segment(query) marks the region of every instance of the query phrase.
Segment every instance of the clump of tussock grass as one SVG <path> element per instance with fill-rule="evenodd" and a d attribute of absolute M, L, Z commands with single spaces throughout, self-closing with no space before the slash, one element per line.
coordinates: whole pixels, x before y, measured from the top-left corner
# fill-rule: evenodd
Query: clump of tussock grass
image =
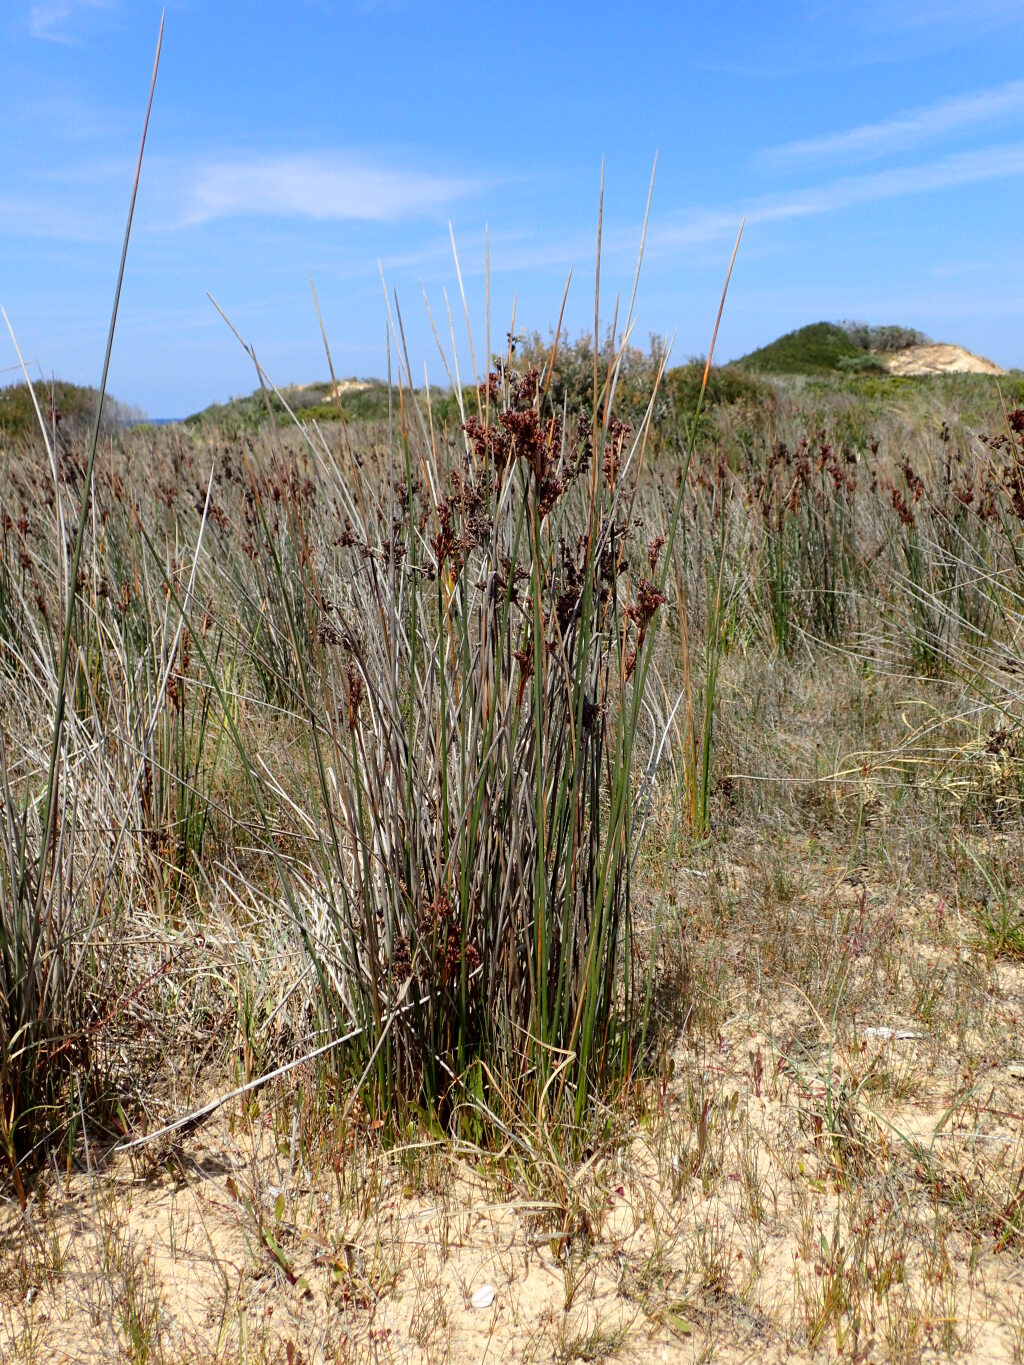
<path fill-rule="evenodd" d="M 308 729 L 314 796 L 303 805 L 291 799 L 231 728 L 274 853 L 281 886 L 316 973 L 318 1015 L 351 1046 L 366 1107 L 394 1118 L 419 1107 L 476 1137 L 503 1112 L 584 1116 L 592 1093 L 605 1093 L 629 1073 L 643 1044 L 642 993 L 635 979 L 630 880 L 645 796 L 635 791 L 638 741 L 655 719 L 644 693 L 686 486 L 681 477 L 665 535 L 645 536 L 634 510 L 664 356 L 637 430 L 615 415 L 614 398 L 631 327 L 620 344 L 600 367 L 594 351 L 590 414 L 553 410 L 549 392 L 559 338 L 544 367 L 517 364 L 513 333 L 454 436 L 434 425 L 429 392 L 422 412 L 406 361 L 395 388 L 389 444 L 368 461 L 355 458 L 343 423 L 340 450 L 295 418 L 307 441 L 310 478 L 279 452 L 269 477 L 249 464 L 247 499 L 256 521 L 249 553 L 267 590 L 259 611 L 271 637 L 289 645 L 287 671 Z M 291 867 L 271 835 L 268 804 L 285 797 L 314 853 Z"/>
<path fill-rule="evenodd" d="M 388 1111 L 400 1097 L 451 1120 L 467 1099 L 485 1112 L 494 1104 L 543 1109 L 564 1097 L 582 1115 L 591 1086 L 604 1087 L 629 1069 L 637 1024 L 631 941 L 630 868 L 635 836 L 633 764 L 655 616 L 664 599 L 659 543 L 643 544 L 631 523 L 632 471 L 641 460 L 644 435 L 617 422 L 569 424 L 541 413 L 543 375 L 506 363 L 490 375 L 461 437 L 442 443 L 409 413 L 376 488 L 353 463 L 322 459 L 320 498 L 292 486 L 281 491 L 294 544 L 321 546 L 318 557 L 297 555 L 304 599 L 297 604 L 268 521 L 263 548 L 286 609 L 310 726 L 319 801 L 309 826 L 318 831 L 321 878 L 317 902 L 296 902 L 301 928 L 317 969 L 321 1007 L 338 1029 L 360 1028 L 372 1105 Z M 324 508 L 341 513 L 333 547 L 316 523 Z"/>

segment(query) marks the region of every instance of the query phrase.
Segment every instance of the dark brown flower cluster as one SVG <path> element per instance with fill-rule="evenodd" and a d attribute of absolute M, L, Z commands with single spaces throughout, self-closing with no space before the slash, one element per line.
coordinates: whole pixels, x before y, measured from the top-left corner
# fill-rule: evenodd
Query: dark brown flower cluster
<path fill-rule="evenodd" d="M 902 525 L 910 527 L 915 526 L 915 516 L 902 493 L 895 485 L 890 485 L 890 494 L 892 505 L 896 512 Z"/>
<path fill-rule="evenodd" d="M 896 484 L 883 481 L 888 490 L 890 501 L 902 525 L 909 528 L 917 524 L 914 509 L 920 503 L 924 493 L 924 484 L 909 461 L 905 460 L 901 467 L 904 484 L 904 489 L 900 489 Z"/>
<path fill-rule="evenodd" d="M 425 903 L 417 921 L 421 950 L 425 950 L 425 967 L 427 979 L 432 983 L 440 980 L 445 990 L 459 983 L 463 962 L 469 975 L 480 966 L 481 956 L 476 944 L 470 939 L 464 938 L 457 907 L 453 903 L 447 889 L 441 889 L 433 900 Z"/>
<path fill-rule="evenodd" d="M 589 434 L 580 427 L 566 451 L 562 420 L 558 415 L 541 418 L 536 405 L 539 370 L 528 370 L 522 375 L 511 374 L 508 379 L 510 405 L 500 413 L 496 422 L 485 423 L 478 415 L 470 415 L 463 426 L 478 466 L 493 469 L 499 487 L 515 461 L 522 460 L 532 475 L 532 485 L 541 517 L 547 516 L 582 471 L 591 456 Z M 496 388 L 494 395 L 497 403 L 501 396 Z"/>
<path fill-rule="evenodd" d="M 534 650 L 532 632 L 528 632 L 521 648 L 513 651 L 513 656 L 519 666 L 519 684 L 517 692 L 516 705 L 518 709 L 521 704 L 526 685 L 534 674 L 535 668 Z"/>
<path fill-rule="evenodd" d="M 609 528 L 606 546 L 602 551 L 599 562 L 599 574 L 601 582 L 601 601 L 607 600 L 610 589 L 618 577 L 629 569 L 629 560 L 625 552 L 625 547 L 630 525 L 625 521 L 618 521 Z M 579 547 L 581 554 L 586 543 L 581 541 Z"/>
<path fill-rule="evenodd" d="M 906 484 L 915 504 L 919 503 L 924 493 L 924 483 L 908 460 L 903 462 L 902 471 Z"/>
<path fill-rule="evenodd" d="M 393 944 L 390 960 L 390 969 L 394 983 L 402 985 L 407 981 L 412 974 L 412 958 L 408 939 L 404 936 L 397 936 Z"/>
<path fill-rule="evenodd" d="M 186 629 L 182 635 L 177 655 L 167 680 L 166 693 L 168 703 L 173 710 L 178 710 L 183 703 L 185 687 L 191 661 L 191 637 Z"/>
<path fill-rule="evenodd" d="M 1018 520 L 1024 523 L 1024 456 L 1016 452 L 1014 459 L 1002 470 L 1002 481 L 1014 513 Z"/>
<path fill-rule="evenodd" d="M 827 505 L 830 499 L 844 493 L 852 495 L 856 487 L 855 469 L 857 460 L 855 452 L 847 446 L 838 451 L 822 429 L 815 434 L 814 443 L 805 436 L 792 451 L 784 441 L 773 442 L 765 473 L 755 472 L 751 482 L 753 498 L 758 503 L 765 518 L 776 530 L 780 529 L 786 513 L 795 514 L 806 496 L 816 502 L 824 501 Z"/>
<path fill-rule="evenodd" d="M 438 573 L 450 560 L 454 574 L 458 572 L 469 551 L 486 541 L 490 527 L 489 498 L 489 476 L 486 470 L 462 472 L 456 468 L 451 471 L 449 482 L 451 491 L 440 503 L 437 510 L 438 529 L 431 541 Z"/>
<path fill-rule="evenodd" d="M 633 435 L 632 427 L 612 415 L 605 436 L 602 463 L 602 470 L 609 488 L 614 490 L 619 476 L 626 452 Z"/>
<path fill-rule="evenodd" d="M 661 592 L 652 580 L 642 576 L 637 585 L 634 600 L 626 609 L 625 616 L 636 627 L 636 640 L 627 658 L 626 677 L 631 677 L 635 669 L 639 653 L 643 646 L 648 629 L 657 611 L 666 601 L 665 593 Z"/>
<path fill-rule="evenodd" d="M 527 408 L 534 405 L 538 392 L 541 371 L 536 367 L 530 367 L 523 371 L 511 371 L 509 379 L 510 403 L 516 407 Z"/>

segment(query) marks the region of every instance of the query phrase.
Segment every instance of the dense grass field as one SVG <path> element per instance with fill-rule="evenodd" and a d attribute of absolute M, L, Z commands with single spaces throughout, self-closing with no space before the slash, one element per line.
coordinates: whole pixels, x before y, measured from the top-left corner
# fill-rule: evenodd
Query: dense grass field
<path fill-rule="evenodd" d="M 613 346 L 527 336 L 496 355 L 479 387 L 433 394 L 409 385 L 260 390 L 170 428 L 111 425 L 90 460 L 88 426 L 11 391 L 0 399 L 0 1355 L 4 1360 L 185 1361 L 1024 1360 L 1024 414 L 1021 376 L 896 378 L 859 364 L 793 362 L 709 369 Z"/>

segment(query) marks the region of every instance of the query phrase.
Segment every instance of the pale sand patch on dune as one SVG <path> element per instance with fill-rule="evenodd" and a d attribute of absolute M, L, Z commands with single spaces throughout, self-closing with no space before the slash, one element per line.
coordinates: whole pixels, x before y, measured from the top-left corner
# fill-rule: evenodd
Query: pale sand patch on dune
<path fill-rule="evenodd" d="M 895 375 L 909 376 L 949 373 L 971 373 L 999 375 L 1005 372 L 993 362 L 956 345 L 944 343 L 936 343 L 909 347 L 891 354 L 886 360 L 889 371 Z"/>

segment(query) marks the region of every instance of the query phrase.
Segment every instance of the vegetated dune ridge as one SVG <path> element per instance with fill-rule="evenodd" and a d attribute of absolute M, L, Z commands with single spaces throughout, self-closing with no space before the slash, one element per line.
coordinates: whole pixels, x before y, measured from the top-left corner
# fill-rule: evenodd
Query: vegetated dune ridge
<path fill-rule="evenodd" d="M 946 343 L 935 343 L 909 347 L 893 353 L 885 358 L 890 373 L 902 376 L 913 376 L 948 373 L 970 373 L 1000 375 L 1004 373 L 1003 369 L 988 359 L 977 355 L 959 346 Z"/>

